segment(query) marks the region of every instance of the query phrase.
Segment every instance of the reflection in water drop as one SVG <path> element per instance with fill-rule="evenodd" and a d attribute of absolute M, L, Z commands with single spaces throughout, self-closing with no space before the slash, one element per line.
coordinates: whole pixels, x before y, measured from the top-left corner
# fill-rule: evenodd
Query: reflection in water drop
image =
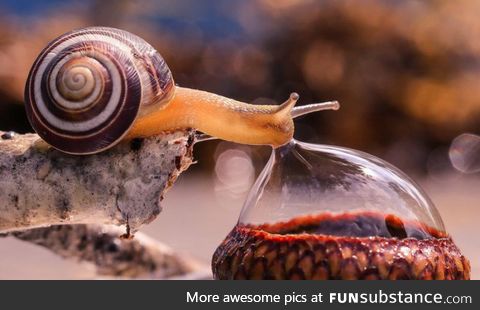
<path fill-rule="evenodd" d="M 454 168 L 464 173 L 474 173 L 480 171 L 480 136 L 472 134 L 462 134 L 455 138 L 451 144 L 449 154 L 450 160 Z"/>

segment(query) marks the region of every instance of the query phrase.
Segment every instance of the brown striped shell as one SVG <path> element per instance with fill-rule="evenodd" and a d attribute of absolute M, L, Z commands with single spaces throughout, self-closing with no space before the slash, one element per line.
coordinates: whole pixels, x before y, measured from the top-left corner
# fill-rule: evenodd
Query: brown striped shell
<path fill-rule="evenodd" d="M 41 53 L 36 60 L 29 74 L 25 90 L 25 98 L 27 115 L 31 124 L 35 130 L 47 143 L 64 152 L 74 154 L 90 154 L 99 152 L 112 146 L 122 139 L 130 128 L 138 115 L 147 112 L 149 107 L 166 104 L 172 96 L 174 83 L 171 72 L 161 55 L 149 44 L 137 36 L 125 31 L 107 27 L 90 27 L 69 32 L 53 40 Z"/>

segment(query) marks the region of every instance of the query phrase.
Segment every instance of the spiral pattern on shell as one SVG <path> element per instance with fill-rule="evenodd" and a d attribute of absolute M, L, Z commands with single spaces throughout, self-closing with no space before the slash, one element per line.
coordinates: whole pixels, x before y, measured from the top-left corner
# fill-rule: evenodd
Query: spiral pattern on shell
<path fill-rule="evenodd" d="M 151 107 L 166 104 L 172 96 L 174 83 L 170 70 L 161 56 L 155 49 L 141 38 L 125 31 L 106 27 L 90 27 L 69 32 L 52 41 L 39 55 L 30 71 L 25 90 L 25 96 L 27 115 L 34 129 L 47 143 L 64 152 L 74 154 L 88 154 L 100 152 L 112 146 L 122 139 L 134 122 L 138 114 L 145 113 Z"/>

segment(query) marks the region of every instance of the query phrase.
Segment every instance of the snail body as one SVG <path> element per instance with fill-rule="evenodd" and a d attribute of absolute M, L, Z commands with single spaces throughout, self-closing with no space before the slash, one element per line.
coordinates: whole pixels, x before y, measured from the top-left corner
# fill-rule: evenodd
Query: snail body
<path fill-rule="evenodd" d="M 179 87 L 175 87 L 175 93 L 168 105 L 138 119 L 129 133 L 130 137 L 150 136 L 165 131 L 184 128 L 195 128 L 210 135 L 226 140 L 246 144 L 261 144 L 280 145 L 285 143 L 292 138 L 294 127 L 290 112 L 295 102 L 293 97 L 280 106 L 260 105 L 251 105 L 221 96 L 203 91 Z M 198 103 L 201 97 L 203 103 Z"/>
<path fill-rule="evenodd" d="M 47 143 L 64 152 L 74 154 L 90 154 L 100 152 L 113 146 L 123 139 L 149 136 L 175 130 L 193 128 L 221 139 L 247 144 L 263 144 L 277 146 L 284 144 L 292 138 L 294 129 L 292 110 L 299 96 L 293 93 L 286 102 L 277 106 L 248 104 L 203 91 L 175 86 L 171 72 L 162 56 L 150 45 L 139 37 L 123 30 L 103 27 L 90 27 L 69 32 L 53 40 L 40 54 L 33 65 L 26 83 L 25 98 L 27 115 L 33 128 Z"/>

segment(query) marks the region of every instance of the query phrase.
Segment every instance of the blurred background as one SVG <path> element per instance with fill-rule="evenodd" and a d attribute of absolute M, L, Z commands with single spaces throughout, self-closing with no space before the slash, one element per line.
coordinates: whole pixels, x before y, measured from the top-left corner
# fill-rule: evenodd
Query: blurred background
<path fill-rule="evenodd" d="M 480 241 L 476 238 L 480 203 L 480 139 L 476 136 L 480 131 L 480 2 L 467 0 L 449 1 L 358 1 L 280 0 L 216 1 L 95 0 L 83 1 L 55 0 L 44 1 L 2 0 L 0 4 L 0 129 L 21 132 L 32 132 L 23 109 L 23 90 L 29 68 L 40 51 L 51 39 L 74 28 L 96 25 L 119 27 L 139 35 L 148 41 L 164 56 L 178 85 L 206 90 L 247 102 L 273 104 L 284 101 L 292 90 L 300 94 L 300 104 L 337 99 L 343 104 L 339 111 L 318 113 L 296 120 L 296 138 L 307 142 L 333 144 L 369 152 L 392 163 L 409 174 L 422 185 L 439 209 L 447 228 L 472 264 L 473 278 L 480 279 Z M 164 211 L 155 222 L 143 229 L 150 235 L 208 264 L 215 248 L 235 224 L 247 191 L 268 159 L 270 148 L 241 146 L 225 142 L 211 141 L 195 145 L 195 158 L 199 161 L 182 175 L 164 201 Z M 0 240 L 0 278 L 87 278 L 92 275 L 84 269 L 55 257 L 42 249 L 8 238 Z"/>

